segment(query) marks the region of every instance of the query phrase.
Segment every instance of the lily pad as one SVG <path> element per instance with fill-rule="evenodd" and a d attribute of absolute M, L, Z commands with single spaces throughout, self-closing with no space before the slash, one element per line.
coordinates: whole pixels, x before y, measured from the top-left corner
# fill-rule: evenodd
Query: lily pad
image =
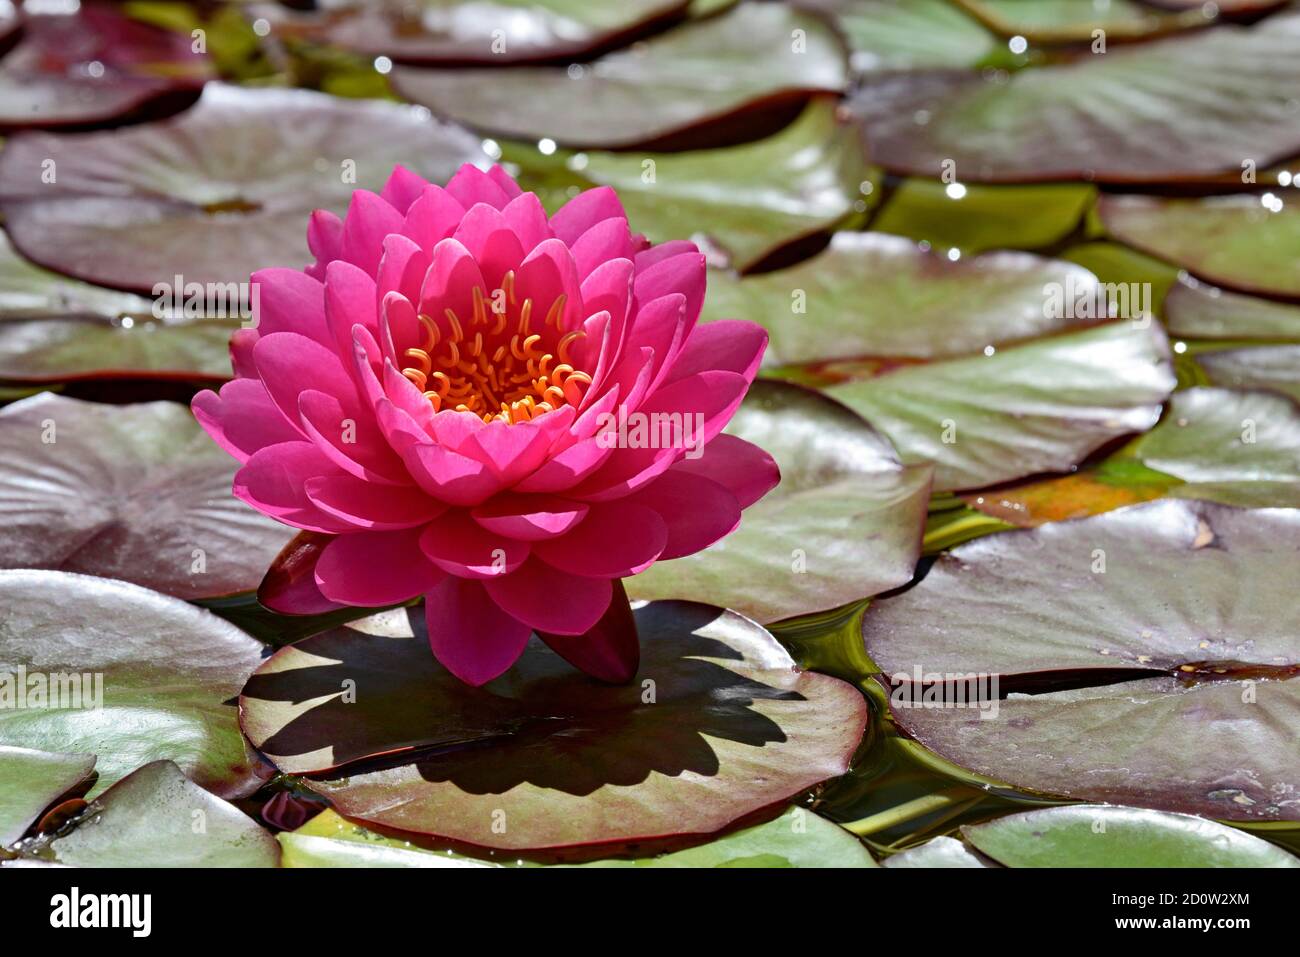
<path fill-rule="evenodd" d="M 89 785 L 95 763 L 94 755 L 80 754 L 51 753 L 23 748 L 0 746 L 0 848 L 8 846 L 20 839 L 32 824 L 37 821 L 43 811 L 61 797 Z"/>
<path fill-rule="evenodd" d="M 604 868 L 723 867 L 874 867 L 876 863 L 864 846 L 846 830 L 801 808 L 790 808 L 782 815 L 766 823 L 736 831 L 709 843 L 660 855 L 633 859 L 613 858 L 584 863 L 576 866 Z M 295 831 L 279 834 L 285 867 L 478 867 L 529 866 L 528 862 L 516 860 L 488 861 L 447 850 L 435 852 L 396 837 L 387 837 L 350 822 L 328 810 Z"/>
<path fill-rule="evenodd" d="M 1102 805 L 1077 805 L 1037 809 L 962 828 L 963 836 L 981 852 L 1009 867 L 1165 868 L 1208 867 L 1300 867 L 1300 859 L 1263 840 L 1232 827 L 1195 816 L 1137 808 Z"/>
<path fill-rule="evenodd" d="M 738 531 L 699 553 L 657 565 L 625 582 L 632 598 L 681 598 L 719 602 L 763 623 L 828 609 L 902 585 L 911 579 L 919 555 L 931 480 L 930 466 L 902 466 L 887 440 L 849 409 L 812 391 L 785 383 L 757 381 L 726 431 L 769 451 L 781 469 L 781 484 L 745 511 Z"/>
<path fill-rule="evenodd" d="M 9 133 L 23 129 L 69 129 L 159 115 L 177 111 L 192 103 L 205 81 L 216 75 L 205 54 L 194 52 L 191 35 L 175 33 L 136 21 L 106 3 L 82 3 L 60 12 L 39 12 L 30 8 L 23 17 L 23 32 L 16 46 L 0 62 L 0 132 Z"/>
<path fill-rule="evenodd" d="M 885 860 L 882 865 L 887 868 L 985 868 L 991 866 L 969 851 L 961 841 L 945 836 L 939 836 L 923 844 L 903 851 Z"/>
<path fill-rule="evenodd" d="M 1198 354 L 1197 360 L 1213 384 L 1248 389 L 1263 389 L 1277 391 L 1300 403 L 1300 345 L 1266 346 Z"/>
<path fill-rule="evenodd" d="M 242 324 L 239 319 L 188 318 L 183 316 L 155 318 L 153 300 L 73 280 L 36 266 L 19 256 L 6 237 L 0 232 L 0 379 L 28 382 L 48 382 L 114 376 L 138 378 L 223 379 L 229 378 L 229 336 Z"/>
<path fill-rule="evenodd" d="M 977 18 L 990 29 L 1008 37 L 1020 35 L 1032 44 L 1054 44 L 1093 41 L 1097 30 L 1102 31 L 1107 42 L 1141 39 L 1206 25 L 1214 19 L 1214 14 L 1207 15 L 1204 8 L 1170 14 L 1131 0 L 969 0 L 956 0 L 957 4 Z"/>
<path fill-rule="evenodd" d="M 10 237 L 21 253 L 38 264 L 87 281 L 140 292 L 151 292 L 157 283 L 244 283 L 253 270 L 274 266 L 298 267 L 311 260 L 305 236 L 309 214 L 318 207 L 342 213 L 356 188 L 379 189 L 399 163 L 437 183 L 446 181 L 464 162 L 487 162 L 478 141 L 462 130 L 439 123 L 418 109 L 386 102 L 350 101 L 303 90 L 237 88 L 209 83 L 195 107 L 172 120 L 69 138 L 35 133 L 14 137 L 0 155 L 0 205 Z M 56 163 L 57 182 L 42 181 L 46 160 Z"/>
<path fill-rule="evenodd" d="M 1140 196 L 1103 196 L 1098 207 L 1103 224 L 1113 237 L 1192 272 L 1199 278 L 1229 288 L 1258 294 L 1300 298 L 1300 221 L 1300 205 L 1288 203 L 1275 210 L 1263 205 L 1268 196 L 1237 195 L 1187 199 Z M 1296 122 L 1300 125 L 1300 108 L 1295 109 Z M 1300 55 L 1294 61 L 1300 69 Z"/>
<path fill-rule="evenodd" d="M 0 570 L 0 673 L 10 678 L 0 689 L 21 697 L 22 706 L 0 708 L 0 745 L 98 755 L 96 794 L 145 762 L 167 758 L 176 761 L 199 785 L 224 797 L 240 797 L 255 790 L 264 774 L 239 733 L 235 709 L 226 703 L 260 662 L 262 645 L 216 616 L 176 599 L 124 582 L 56 571 Z"/>
<path fill-rule="evenodd" d="M 1067 470 L 1111 439 L 1150 428 L 1159 418 L 1160 404 L 1174 387 L 1166 338 L 1155 323 L 1120 321 L 1081 331 L 1050 336 L 976 356 L 896 368 L 878 375 L 828 386 L 825 391 L 859 413 L 890 438 L 904 463 L 934 462 L 936 490 L 976 488 L 1044 472 Z"/>
<path fill-rule="evenodd" d="M 1104 55 L 1084 53 L 1071 62 L 1004 75 L 951 71 L 917 71 L 870 80 L 853 99 L 853 109 L 862 119 L 873 159 L 893 172 L 936 177 L 954 161 L 957 179 L 964 182 L 1027 182 L 1074 179 L 1113 183 L 1198 181 L 1241 168 L 1244 160 L 1253 160 L 1260 167 L 1300 152 L 1300 101 L 1293 95 L 1300 82 L 1300 16 L 1280 15 L 1249 27 L 1230 25 L 1137 45 L 1112 48 Z"/>
<path fill-rule="evenodd" d="M 592 3 L 587 0 L 417 0 L 325 0 L 316 16 L 292 14 L 282 8 L 268 7 L 266 12 L 277 34 L 336 45 L 369 56 L 386 55 L 398 61 L 446 65 L 518 63 L 586 58 L 594 52 L 624 45 L 644 33 L 683 17 L 689 0 L 622 0 L 618 3 Z"/>
<path fill-rule="evenodd" d="M 966 355 L 982 351 L 986 346 L 1030 338 L 1089 321 L 1051 312 L 1044 289 L 1053 283 L 1070 292 L 1069 300 L 1095 299 L 1099 294 L 1096 278 L 1074 265 L 1017 252 L 997 252 L 954 262 L 903 238 L 881 233 L 835 233 L 828 251 L 788 269 L 735 280 L 723 272 L 711 274 L 703 313 L 706 319 L 741 318 L 762 323 L 771 335 L 765 362 L 776 365 L 874 357 L 925 359 Z"/>
<path fill-rule="evenodd" d="M 1300 820 L 1294 744 L 1300 729 L 1300 610 L 1294 601 L 1294 556 L 1300 545 L 1300 510 L 1240 509 L 1204 502 L 1168 500 L 1125 508 L 1094 517 L 983 537 L 940 557 L 920 584 L 896 597 L 872 603 L 861 620 L 866 651 L 896 686 L 891 708 L 899 728 L 940 757 L 992 780 L 1072 799 L 1119 803 L 1235 820 Z M 920 705 L 916 671 L 928 676 L 998 675 L 999 701 L 983 700 L 980 709 Z"/>
<path fill-rule="evenodd" d="M 795 0 L 796 7 L 828 16 L 846 38 L 851 48 L 850 64 L 855 72 L 862 74 L 888 70 L 973 67 L 993 53 L 997 46 L 997 40 L 976 21 L 946 0 Z"/>
<path fill-rule="evenodd" d="M 38 852 L 41 856 L 66 866 L 100 868 L 249 867 L 276 867 L 280 850 L 275 838 L 237 808 L 190 781 L 173 761 L 154 761 L 129 774 L 91 804 L 73 831 L 50 841 Z"/>
<path fill-rule="evenodd" d="M 391 73 L 395 89 L 404 96 L 475 129 L 509 137 L 536 140 L 547 138 L 566 146 L 603 149 L 668 145 L 672 138 L 744 113 L 799 103 L 813 93 L 841 93 L 847 82 L 845 56 L 837 38 L 823 20 L 773 4 L 742 4 L 727 13 L 691 23 L 590 63 L 568 67 L 522 67 L 506 71 L 474 69 L 443 71 L 400 66 Z"/>
<path fill-rule="evenodd" d="M 10 568 L 50 568 L 122 579 L 186 599 L 215 597 L 256 589 L 266 568 L 292 536 L 293 531 L 259 514 L 228 494 L 237 463 L 207 437 L 186 408 L 167 401 L 120 406 L 85 402 L 44 392 L 0 410 L 0 455 L 7 465 L 0 478 L 0 566 Z"/>
<path fill-rule="evenodd" d="M 1037 249 L 1055 245 L 1075 231 L 1094 201 L 1096 189 L 1088 184 L 1040 184 L 1025 186 L 985 186 L 910 178 L 895 188 L 871 224 L 873 230 L 906 236 L 941 250 L 956 249 L 964 255 L 1002 248 Z"/>
<path fill-rule="evenodd" d="M 1139 438 L 1128 451 L 1147 466 L 1185 481 L 1169 493 L 1179 497 L 1200 498 L 1247 506 L 1270 505 L 1300 507 L 1300 406 L 1287 397 L 1267 392 L 1200 387 L 1174 393 L 1166 416 L 1156 428 Z"/>
<path fill-rule="evenodd" d="M 825 231 L 856 211 L 863 198 L 860 186 L 872 176 L 852 128 L 837 119 L 834 101 L 819 96 L 790 127 L 762 141 L 723 149 L 648 156 L 596 152 L 585 154 L 581 174 L 593 184 L 613 186 L 618 192 L 632 227 L 656 243 L 693 236 L 714 253 L 714 261 L 744 271 L 788 243 Z M 652 181 L 646 182 L 647 169 L 654 171 Z"/>
<path fill-rule="evenodd" d="M 277 653 L 250 679 L 240 699 L 242 725 L 251 741 L 283 771 L 298 774 L 333 774 L 301 782 L 326 798 L 341 815 L 363 822 L 480 846 L 526 850 L 635 842 L 660 837 L 709 834 L 845 771 L 866 725 L 865 699 L 847 683 L 803 671 L 764 629 L 734 613 L 686 602 L 655 602 L 635 609 L 642 647 L 640 671 L 628 686 L 597 685 L 574 670 L 535 638 L 512 670 L 479 689 L 462 684 L 438 665 L 427 647 L 423 611 L 402 609 L 306 639 Z"/>
<path fill-rule="evenodd" d="M 1279 302 L 1227 291 L 1185 276 L 1165 295 L 1163 316 L 1167 329 L 1173 334 L 1192 338 L 1215 339 L 1300 339 L 1300 305 Z"/>

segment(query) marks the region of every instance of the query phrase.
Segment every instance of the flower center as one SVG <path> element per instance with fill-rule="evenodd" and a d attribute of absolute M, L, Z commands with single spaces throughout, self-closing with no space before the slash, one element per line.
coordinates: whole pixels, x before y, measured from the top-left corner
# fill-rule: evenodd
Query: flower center
<path fill-rule="evenodd" d="M 509 423 L 525 421 L 568 404 L 577 406 L 592 380 L 589 374 L 573 367 L 570 351 L 586 337 L 583 331 L 563 332 L 561 325 L 566 296 L 558 296 L 543 319 L 535 318 L 532 298 L 516 301 L 513 271 L 504 275 L 498 295 L 490 304 L 481 287 L 474 287 L 472 313 L 465 322 L 450 309 L 445 310 L 443 325 L 424 313 L 418 317 L 425 334 L 420 347 L 406 349 L 403 356 L 412 362 L 400 371 L 420 389 L 436 410 L 471 411 L 487 422 L 497 418 Z"/>

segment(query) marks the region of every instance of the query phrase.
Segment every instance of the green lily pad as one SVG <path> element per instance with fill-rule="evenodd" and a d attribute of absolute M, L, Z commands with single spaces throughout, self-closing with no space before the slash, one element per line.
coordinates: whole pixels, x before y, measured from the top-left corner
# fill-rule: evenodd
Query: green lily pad
<path fill-rule="evenodd" d="M 1143 44 L 1111 47 L 1103 56 L 1086 52 L 1067 63 L 1006 74 L 919 70 L 868 81 L 853 100 L 874 160 L 893 172 L 936 177 L 953 163 L 959 182 L 1027 182 L 1074 179 L 1113 183 L 1198 181 L 1241 168 L 1247 158 L 1260 167 L 1300 152 L 1300 111 L 1293 93 L 1300 82 L 1300 15 L 1278 15 L 1251 27 L 1225 26 Z"/>
<path fill-rule="evenodd" d="M 962 828 L 963 836 L 981 852 L 1009 867 L 1173 868 L 1196 867 L 1300 867 L 1300 859 L 1263 840 L 1232 827 L 1195 816 L 1137 808 L 1102 805 L 1077 805 L 1037 809 Z"/>
<path fill-rule="evenodd" d="M 692 237 L 714 252 L 714 261 L 744 271 L 786 244 L 825 231 L 866 205 L 860 187 L 872 177 L 852 128 L 837 120 L 835 102 L 820 96 L 788 127 L 768 139 L 724 149 L 646 156 L 596 152 L 583 154 L 581 173 L 590 183 L 615 187 L 633 228 L 655 242 Z M 653 171 L 653 180 L 646 182 L 647 171 Z"/>
<path fill-rule="evenodd" d="M 438 665 L 426 646 L 423 609 L 399 610 L 307 639 L 275 653 L 248 682 L 240 699 L 242 727 L 252 742 L 284 772 L 318 775 L 301 781 L 349 819 L 484 847 L 525 850 L 628 843 L 672 836 L 706 835 L 844 772 L 866 726 L 865 699 L 851 686 L 828 676 L 799 671 L 783 648 L 761 627 L 734 613 L 686 602 L 654 602 L 635 609 L 642 647 L 640 671 L 628 686 L 600 685 L 581 675 L 534 638 L 516 666 L 480 689 L 462 684 Z"/>
<path fill-rule="evenodd" d="M 961 841 L 945 836 L 939 836 L 921 845 L 908 849 L 886 859 L 882 865 L 887 868 L 986 868 L 991 866 L 969 851 Z"/>
<path fill-rule="evenodd" d="M 934 461 L 936 490 L 977 488 L 1038 473 L 1069 469 L 1109 440 L 1152 427 L 1160 415 L 1160 404 L 1175 386 L 1164 335 L 1155 323 L 1120 321 L 1081 331 L 1054 335 L 977 356 L 900 367 L 872 377 L 826 386 L 825 391 L 863 416 L 890 439 L 905 464 Z"/>
<path fill-rule="evenodd" d="M 38 820 L 42 812 L 62 796 L 88 785 L 94 770 L 95 756 L 86 754 L 51 753 L 23 748 L 0 746 L 0 848 L 10 845 L 20 839 L 32 824 Z"/>
<path fill-rule="evenodd" d="M 742 4 L 727 13 L 694 22 L 578 67 L 522 67 L 506 71 L 478 69 L 443 71 L 398 66 L 392 73 L 394 87 L 403 96 L 475 129 L 514 138 L 537 140 L 546 138 L 571 147 L 618 148 L 664 145 L 674 136 L 758 109 L 797 103 L 814 93 L 841 93 L 847 81 L 844 51 L 825 21 L 777 5 Z"/>
<path fill-rule="evenodd" d="M 0 457 L 7 463 L 0 480 L 0 567 L 57 569 L 119 579 L 187 599 L 210 598 L 256 589 L 266 568 L 292 536 L 294 531 L 266 518 L 229 494 L 237 463 L 207 437 L 186 407 L 166 402 L 110 406 L 43 393 L 0 410 Z"/>
<path fill-rule="evenodd" d="M 424 0 L 413 3 L 397 0 L 325 0 L 318 15 L 298 14 L 271 6 L 266 12 L 277 35 L 336 45 L 369 56 L 386 55 L 400 61 L 444 65 L 521 63 L 586 58 L 596 51 L 624 45 L 649 30 L 681 18 L 689 5 L 688 0 L 622 0 L 618 3 L 600 4 L 582 0 Z"/>
<path fill-rule="evenodd" d="M 927 243 L 939 250 L 954 248 L 964 255 L 1002 248 L 1037 249 L 1055 245 L 1075 231 L 1095 199 L 1095 188 L 1086 184 L 1041 184 L 1026 186 L 980 186 L 911 178 L 900 183 L 871 223 L 873 230 L 901 235 Z"/>
<path fill-rule="evenodd" d="M 843 828 L 800 808 L 792 808 L 767 823 L 735 831 L 709 843 L 660 855 L 633 859 L 611 858 L 575 865 L 600 868 L 727 867 L 875 867 L 875 861 L 861 843 Z M 283 865 L 289 867 L 479 867 L 530 866 L 529 862 L 518 860 L 488 861 L 447 850 L 429 850 L 397 837 L 386 837 L 347 820 L 327 810 L 297 830 L 277 835 L 283 849 Z"/>
<path fill-rule="evenodd" d="M 719 602 L 763 623 L 828 609 L 902 585 L 911 579 L 919 555 L 931 480 L 930 466 L 902 466 L 888 442 L 847 407 L 794 384 L 756 381 L 727 431 L 767 450 L 781 467 L 781 484 L 745 511 L 738 531 L 701 552 L 656 566 L 624 583 L 633 599 L 683 598 Z"/>
<path fill-rule="evenodd" d="M 968 11 L 990 29 L 1008 37 L 1019 35 L 1034 45 L 1094 41 L 1094 31 L 1101 30 L 1107 42 L 1141 39 L 1206 25 L 1215 18 L 1200 9 L 1171 14 L 1131 0 L 1042 0 L 956 0 L 957 5 Z"/>
<path fill-rule="evenodd" d="M 835 233 L 828 251 L 788 269 L 737 279 L 720 272 L 710 274 L 704 319 L 741 318 L 761 323 L 771 334 L 765 363 L 779 365 L 877 357 L 928 359 L 975 354 L 990 345 L 1030 338 L 1097 319 L 1074 319 L 1046 308 L 1045 286 L 1055 284 L 1070 292 L 1070 302 L 1098 296 L 1097 280 L 1088 272 L 1073 265 L 1018 252 L 999 252 L 954 262 L 902 238 L 882 233 Z"/>
<path fill-rule="evenodd" d="M 227 297 L 226 284 L 245 283 L 253 270 L 274 266 L 299 267 L 312 259 L 305 240 L 308 218 L 316 207 L 343 213 L 355 189 L 379 189 L 399 163 L 435 182 L 445 182 L 463 162 L 487 162 L 479 142 L 467 132 L 432 120 L 425 111 L 388 102 L 351 101 L 303 90 L 241 88 L 212 83 L 191 110 L 169 121 L 70 137 L 33 133 L 13 137 L 0 155 L 0 206 L 10 238 L 24 256 L 46 268 L 102 285 L 150 293 L 158 283 L 221 284 L 212 294 Z M 49 161 L 55 162 L 56 182 L 42 180 Z"/>
<path fill-rule="evenodd" d="M 1132 284 L 1150 284 L 1150 305 L 1158 315 L 1163 315 L 1162 308 L 1171 289 L 1179 281 L 1180 271 L 1166 263 L 1117 243 L 1101 241 L 1094 241 L 1071 246 L 1060 254 L 1062 259 L 1078 264 L 1094 273 L 1103 283 Z"/>
<path fill-rule="evenodd" d="M 1183 479 L 1169 494 L 1249 506 L 1267 505 L 1300 507 L 1300 406 L 1287 397 L 1267 392 L 1200 387 L 1174 393 L 1166 416 L 1158 426 L 1137 440 L 1128 452 L 1152 469 Z"/>
<path fill-rule="evenodd" d="M 973 67 L 993 53 L 997 46 L 996 38 L 969 16 L 945 0 L 796 0 L 795 7 L 827 15 L 846 38 L 851 48 L 850 64 L 855 72 L 863 74 L 887 70 Z"/>
<path fill-rule="evenodd" d="M 1113 237 L 1186 269 L 1203 280 L 1229 288 L 1257 294 L 1300 297 L 1300 257 L 1295 256 L 1300 244 L 1300 204 L 1286 203 L 1276 212 L 1262 204 L 1267 197 L 1235 195 L 1188 199 L 1141 196 L 1103 196 L 1098 207 L 1103 224 Z M 1300 125 L 1300 108 L 1294 111 Z"/>
<path fill-rule="evenodd" d="M 27 382 L 49 382 L 116 376 L 137 378 L 228 379 L 230 367 L 228 340 L 241 323 L 238 318 L 212 319 L 167 315 L 155 319 L 153 300 L 73 280 L 34 265 L 18 255 L 5 235 L 0 232 L 0 379 Z"/>
<path fill-rule="evenodd" d="M 1009 785 L 1077 800 L 1127 804 L 1242 821 L 1300 820 L 1294 750 L 1300 727 L 1300 610 L 1294 601 L 1294 556 L 1300 545 L 1300 510 L 1240 509 L 1204 502 L 1165 500 L 1087 518 L 983 537 L 940 557 L 919 585 L 893 598 L 873 602 L 861 620 L 866 650 L 894 686 L 891 708 L 899 728 L 937 755 L 975 773 Z M 997 701 L 986 695 L 977 708 L 922 704 L 915 674 L 926 676 L 998 675 Z"/>
<path fill-rule="evenodd" d="M 98 793 L 144 763 L 165 758 L 175 760 L 198 784 L 223 797 L 239 797 L 254 791 L 265 774 L 239 734 L 235 708 L 226 703 L 260 662 L 262 645 L 214 615 L 176 599 L 123 582 L 57 571 L 0 570 L 0 677 L 0 692 L 15 703 L 0 709 L 0 745 L 60 752 L 97 754 L 99 778 L 94 793 Z"/>
<path fill-rule="evenodd" d="M 1238 388 L 1274 390 L 1300 402 L 1300 345 L 1283 345 L 1227 350 L 1198 354 L 1197 360 L 1213 384 Z"/>
<path fill-rule="evenodd" d="M 123 778 L 88 807 L 86 815 L 70 833 L 55 838 L 36 853 L 66 866 L 99 868 L 250 867 L 276 867 L 279 861 L 279 847 L 274 837 L 237 808 L 188 780 L 173 761 L 161 760 L 146 765 Z"/>
<path fill-rule="evenodd" d="M 1170 289 L 1164 300 L 1164 323 L 1171 334 L 1204 339 L 1300 339 L 1300 305 L 1279 302 L 1227 291 L 1186 277 Z"/>

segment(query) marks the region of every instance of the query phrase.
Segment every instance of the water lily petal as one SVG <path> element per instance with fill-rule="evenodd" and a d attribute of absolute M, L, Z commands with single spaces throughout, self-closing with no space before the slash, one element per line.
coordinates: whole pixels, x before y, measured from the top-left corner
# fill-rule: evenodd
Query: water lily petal
<path fill-rule="evenodd" d="M 425 598 L 426 626 L 431 649 L 438 661 L 460 680 L 474 686 L 482 685 L 506 671 L 522 655 L 533 629 L 504 612 L 479 582 L 449 576 L 431 590 Z"/>
<path fill-rule="evenodd" d="M 316 565 L 315 578 L 320 590 L 328 599 L 355 606 L 378 607 L 405 602 L 433 588 L 443 577 L 443 573 L 427 560 L 418 545 L 421 528 L 396 531 L 364 532 L 339 536 L 325 547 Z"/>

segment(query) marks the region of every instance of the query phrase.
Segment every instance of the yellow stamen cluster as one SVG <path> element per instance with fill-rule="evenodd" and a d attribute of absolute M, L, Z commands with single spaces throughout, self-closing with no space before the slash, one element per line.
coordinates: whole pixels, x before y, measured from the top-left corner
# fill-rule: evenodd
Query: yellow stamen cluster
<path fill-rule="evenodd" d="M 578 405 L 592 377 L 572 365 L 570 350 L 586 336 L 582 331 L 563 332 L 561 324 L 565 303 L 563 294 L 553 302 L 538 331 L 533 331 L 533 299 L 516 302 L 513 273 L 507 273 L 502 282 L 500 299 L 491 305 L 481 288 L 474 288 L 472 313 L 467 324 L 450 309 L 445 310 L 446 330 L 427 314 L 418 316 L 425 334 L 421 346 L 406 349 L 403 356 L 412 362 L 401 373 L 426 395 L 436 411 L 448 409 L 473 412 L 487 422 L 498 419 L 511 423 L 525 421 L 568 404 Z"/>

